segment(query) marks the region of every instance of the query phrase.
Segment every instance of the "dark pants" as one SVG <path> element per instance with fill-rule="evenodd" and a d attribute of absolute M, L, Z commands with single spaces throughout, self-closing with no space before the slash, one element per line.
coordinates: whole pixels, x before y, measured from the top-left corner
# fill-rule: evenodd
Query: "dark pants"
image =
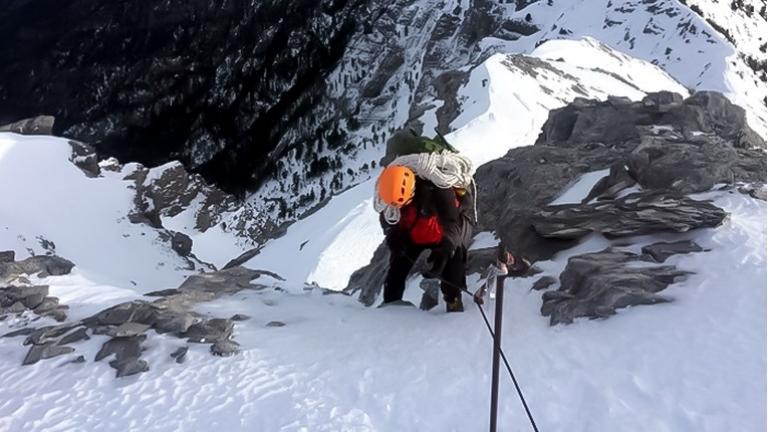
<path fill-rule="evenodd" d="M 409 242 L 400 253 L 391 252 L 388 270 L 384 284 L 384 303 L 401 300 L 405 289 L 405 283 L 408 275 L 422 251 L 432 249 L 427 246 L 414 245 Z M 461 289 L 466 287 L 466 275 L 465 271 L 466 259 L 466 248 L 459 246 L 453 256 L 447 262 L 441 275 L 441 290 L 446 301 L 450 302 L 461 295 Z"/>

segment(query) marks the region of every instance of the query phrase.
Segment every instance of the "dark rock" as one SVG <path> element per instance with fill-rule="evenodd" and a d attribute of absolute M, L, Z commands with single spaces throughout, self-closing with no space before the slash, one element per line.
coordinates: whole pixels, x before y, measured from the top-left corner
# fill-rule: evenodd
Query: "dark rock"
<path fill-rule="evenodd" d="M 186 359 L 186 355 L 188 351 L 188 346 L 183 346 L 185 347 L 180 347 L 170 354 L 171 357 L 175 359 L 176 362 L 180 364 L 184 363 Z"/>
<path fill-rule="evenodd" d="M 33 275 L 37 275 L 41 277 L 61 275 L 69 274 L 74 265 L 72 262 L 54 255 L 41 255 L 30 257 L 18 262 L 0 262 L 0 281 L 7 280 L 22 274 Z"/>
<path fill-rule="evenodd" d="M 602 200 L 615 198 L 619 192 L 636 184 L 636 182 L 629 173 L 625 164 L 621 162 L 612 163 L 608 176 L 602 178 L 596 183 L 585 198 L 580 202 L 584 204 L 588 203 L 594 199 Z"/>
<path fill-rule="evenodd" d="M 557 282 L 557 279 L 551 276 L 543 276 L 533 283 L 531 290 L 543 290 L 548 288 Z"/>
<path fill-rule="evenodd" d="M 139 317 L 144 318 L 152 315 L 152 307 L 149 303 L 141 301 L 134 301 L 119 304 L 102 311 L 93 316 L 92 319 L 101 325 L 119 325 L 126 322 L 134 320 Z"/>
<path fill-rule="evenodd" d="M 33 118 L 25 119 L 1 126 L 0 127 L 0 132 L 10 132 L 27 135 L 52 135 L 52 131 L 55 119 L 53 116 L 38 116 Z"/>
<path fill-rule="evenodd" d="M 22 363 L 22 365 L 29 365 L 37 363 L 39 360 L 52 358 L 64 354 L 72 353 L 74 349 L 70 347 L 57 345 L 52 343 L 47 344 L 39 345 L 32 345 L 29 350 Z"/>
<path fill-rule="evenodd" d="M 37 345 L 41 345 L 49 343 L 60 343 L 61 337 L 69 332 L 73 329 L 81 325 L 80 321 L 58 325 L 44 327 L 37 329 L 29 335 L 24 341 L 24 345 L 34 344 Z"/>
<path fill-rule="evenodd" d="M 0 251 L 0 262 L 14 262 L 15 258 L 15 251 L 11 250 L 7 251 Z"/>
<path fill-rule="evenodd" d="M 25 336 L 29 335 L 35 332 L 37 330 L 34 328 L 30 327 L 26 327 L 21 329 L 10 332 L 7 333 L 2 336 L 4 337 L 8 337 Z"/>
<path fill-rule="evenodd" d="M 69 306 L 63 305 L 49 311 L 44 312 L 44 316 L 50 317 L 51 318 L 58 322 L 62 322 L 66 320 L 67 316 L 66 312 L 67 312 Z"/>
<path fill-rule="evenodd" d="M 171 333 L 179 335 L 187 332 L 192 325 L 202 320 L 203 319 L 191 313 L 175 312 L 160 314 L 152 326 L 159 333 Z"/>
<path fill-rule="evenodd" d="M 135 337 L 140 335 L 146 332 L 150 327 L 150 325 L 133 322 L 124 322 L 118 326 L 114 327 L 107 331 L 107 335 L 117 338 L 130 337 Z"/>
<path fill-rule="evenodd" d="M 583 254 L 569 258 L 567 266 L 560 276 L 560 288 L 555 291 L 548 291 L 543 294 L 542 315 L 550 316 L 550 325 L 571 323 L 577 317 L 603 318 L 615 313 L 616 309 L 637 305 L 645 305 L 671 301 L 671 298 L 657 294 L 669 285 L 685 278 L 690 272 L 677 270 L 674 266 L 637 266 L 640 256 L 627 252 L 609 249 L 600 252 Z"/>
<path fill-rule="evenodd" d="M 148 371 L 149 370 L 149 366 L 147 362 L 138 358 L 127 358 L 125 359 L 118 359 L 110 361 L 110 366 L 117 370 L 116 375 L 117 378 L 129 376 Z"/>
<path fill-rule="evenodd" d="M 260 246 L 257 248 L 252 248 L 226 263 L 222 270 L 228 269 L 233 267 L 240 266 L 244 264 L 257 255 L 261 250 Z M 275 273 L 275 276 L 281 280 L 285 280 L 277 276 Z"/>
<path fill-rule="evenodd" d="M 0 313 L 5 314 L 18 314 L 22 313 L 28 309 L 26 307 L 22 302 L 18 301 L 10 305 L 1 309 L 0 308 Z"/>
<path fill-rule="evenodd" d="M 131 223 L 138 224 L 145 224 L 153 228 L 159 229 L 163 228 L 161 219 L 158 211 L 153 209 L 145 211 L 132 213 L 128 215 L 128 218 Z"/>
<path fill-rule="evenodd" d="M 33 311 L 38 315 L 42 315 L 59 307 L 59 299 L 55 297 L 44 297 L 41 303 L 36 306 Z"/>
<path fill-rule="evenodd" d="M 657 263 L 663 263 L 669 257 L 676 254 L 685 254 L 693 252 L 700 252 L 705 250 L 693 241 L 687 240 L 672 242 L 660 242 L 645 246 L 641 249 L 642 253 L 650 255 Z"/>
<path fill-rule="evenodd" d="M 82 355 L 80 355 L 70 361 L 65 363 L 66 364 L 78 364 L 85 363 L 86 360 L 84 356 Z"/>
<path fill-rule="evenodd" d="M 89 177 L 97 177 L 101 174 L 101 170 L 95 149 L 89 145 L 81 142 L 69 140 L 69 143 L 72 149 L 72 154 L 69 160 Z"/>
<path fill-rule="evenodd" d="M 75 330 L 67 334 L 60 339 L 57 344 L 60 345 L 65 345 L 85 340 L 89 340 L 90 338 L 87 333 L 87 329 L 84 327 L 80 327 Z"/>
<path fill-rule="evenodd" d="M 161 290 L 149 292 L 144 294 L 144 296 L 151 297 L 163 297 L 172 295 L 176 295 L 181 293 L 182 292 L 177 289 L 163 289 L 165 290 Z"/>
<path fill-rule="evenodd" d="M 49 291 L 49 287 L 44 285 L 26 285 L 22 286 L 9 286 L 0 288 L 0 306 L 7 307 L 17 302 L 21 302 L 25 308 L 32 308 L 39 305 L 48 293 Z M 33 304 L 33 307 L 27 306 L 27 304 Z"/>
<path fill-rule="evenodd" d="M 182 336 L 188 338 L 188 342 L 203 343 L 209 343 L 215 341 L 227 340 L 231 337 L 234 327 L 234 323 L 228 319 L 213 318 L 193 325 Z"/>
<path fill-rule="evenodd" d="M 186 257 L 190 255 L 192 248 L 192 241 L 190 237 L 185 234 L 178 232 L 174 232 L 171 239 L 172 249 L 176 252 L 182 257 Z"/>
<path fill-rule="evenodd" d="M 547 207 L 536 215 L 533 225 L 538 234 L 546 238 L 577 239 L 594 231 L 610 237 L 632 236 L 662 232 L 685 232 L 698 228 L 707 228 L 719 226 L 727 216 L 726 212 L 706 201 L 697 201 L 677 194 L 665 192 L 644 192 L 634 193 L 610 202 L 574 205 L 570 204 Z"/>
<path fill-rule="evenodd" d="M 266 327 L 282 327 L 286 325 L 284 322 L 278 321 L 271 321 L 266 324 Z"/>
<path fill-rule="evenodd" d="M 231 317 L 230 318 L 231 321 L 239 322 L 242 321 L 250 320 L 252 318 L 248 315 L 242 314 L 236 314 Z"/>
<path fill-rule="evenodd" d="M 211 344 L 210 350 L 213 355 L 220 356 L 231 356 L 236 354 L 240 352 L 240 347 L 238 343 L 234 341 L 230 340 L 217 340 L 212 346 Z"/>
<path fill-rule="evenodd" d="M 192 275 L 186 279 L 178 289 L 185 294 L 195 294 L 203 296 L 211 296 L 215 298 L 224 295 L 234 294 L 244 289 L 254 289 L 261 288 L 257 285 L 251 284 L 251 281 L 264 274 L 264 271 L 258 270 L 253 270 L 238 266 L 214 272 Z"/>
<path fill-rule="evenodd" d="M 140 357 L 142 350 L 141 343 L 146 339 L 146 335 L 142 335 L 140 336 L 111 339 L 104 343 L 95 357 L 95 361 L 99 361 L 109 356 L 114 354 L 117 360 L 119 361 L 131 359 L 137 359 Z"/>

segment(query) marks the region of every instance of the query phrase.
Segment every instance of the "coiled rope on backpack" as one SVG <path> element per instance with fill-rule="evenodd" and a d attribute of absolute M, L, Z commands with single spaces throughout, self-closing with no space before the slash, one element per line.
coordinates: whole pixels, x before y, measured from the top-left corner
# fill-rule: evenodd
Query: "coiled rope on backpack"
<path fill-rule="evenodd" d="M 477 190 L 473 175 L 474 171 L 471 160 L 463 155 L 448 151 L 438 153 L 423 153 L 411 154 L 398 157 L 391 162 L 388 166 L 405 166 L 413 170 L 416 175 L 430 181 L 438 187 L 443 189 L 452 188 L 460 188 L 467 189 L 472 187 L 473 209 L 473 217 L 477 223 Z M 397 224 L 400 219 L 400 209 L 382 201 L 378 193 L 374 193 L 373 205 L 376 211 L 383 214 L 385 221 L 392 225 Z M 376 189 L 378 191 L 378 179 Z"/>

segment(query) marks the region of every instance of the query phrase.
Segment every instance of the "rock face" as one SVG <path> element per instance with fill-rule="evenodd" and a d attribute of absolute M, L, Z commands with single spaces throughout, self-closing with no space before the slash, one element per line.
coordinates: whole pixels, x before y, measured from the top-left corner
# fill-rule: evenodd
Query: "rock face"
<path fill-rule="evenodd" d="M 23 364 L 33 364 L 40 360 L 70 353 L 75 349 L 67 345 L 90 338 L 89 334 L 110 336 L 96 355 L 95 362 L 114 355 L 109 364 L 115 369 L 117 378 L 147 371 L 150 365 L 141 358 L 144 343 L 150 330 L 184 339 L 189 343 L 203 343 L 211 345 L 211 354 L 221 356 L 230 356 L 239 352 L 239 346 L 232 338 L 234 319 L 208 318 L 191 310 L 194 305 L 247 289 L 260 290 L 266 287 L 250 282 L 265 273 L 240 267 L 234 267 L 223 271 L 191 276 L 177 289 L 159 292 L 160 298 L 152 302 L 137 300 L 112 306 L 80 321 L 38 328 L 25 328 L 3 335 L 7 337 L 27 336 L 23 344 L 31 346 Z M 14 287 L 8 290 L 0 290 L 0 304 L 42 304 L 48 287 Z M 180 363 L 184 361 L 186 348 L 182 347 L 170 355 Z"/>
<path fill-rule="evenodd" d="M 707 191 L 719 183 L 766 184 L 765 141 L 746 125 L 744 111 L 716 92 L 699 92 L 686 99 L 669 92 L 649 93 L 642 101 L 634 102 L 624 98 L 609 98 L 605 101 L 578 99 L 566 107 L 552 111 L 534 146 L 513 148 L 503 157 L 479 167 L 475 176 L 478 187 L 478 225 L 474 231 L 494 231 L 513 255 L 527 257 L 534 261 L 549 259 L 556 253 L 574 246 L 581 237 L 594 232 L 613 237 L 666 232 L 683 232 L 698 228 L 719 226 L 728 214 L 709 203 L 687 198 L 686 194 Z M 382 246 L 375 253 L 370 264 L 352 274 L 347 292 L 358 293 L 363 304 L 372 304 L 380 291 L 388 261 L 388 251 Z M 610 168 L 610 174 L 598 182 L 579 204 L 549 206 L 552 201 L 584 173 Z M 470 264 L 469 272 L 478 272 L 478 267 Z M 628 193 L 631 187 L 640 188 L 639 192 Z M 481 260 L 486 266 L 493 260 Z"/>
<path fill-rule="evenodd" d="M 549 206 L 535 215 L 533 226 L 536 232 L 544 238 L 577 239 L 594 231 L 610 238 L 640 235 L 665 232 L 685 232 L 699 228 L 715 227 L 721 224 L 727 215 L 725 211 L 707 202 L 693 200 L 675 193 L 650 191 L 630 194 L 618 199 L 591 204 Z"/>
<path fill-rule="evenodd" d="M 671 301 L 672 298 L 657 294 L 671 284 L 682 280 L 690 273 L 678 270 L 673 266 L 638 266 L 641 256 L 628 252 L 612 249 L 607 249 L 601 252 L 579 255 L 570 258 L 566 267 L 560 276 L 560 286 L 558 290 L 545 292 L 542 297 L 543 303 L 541 310 L 542 315 L 550 317 L 550 324 L 567 324 L 580 317 L 603 318 L 615 314 L 617 309 L 635 305 L 645 305 Z"/>

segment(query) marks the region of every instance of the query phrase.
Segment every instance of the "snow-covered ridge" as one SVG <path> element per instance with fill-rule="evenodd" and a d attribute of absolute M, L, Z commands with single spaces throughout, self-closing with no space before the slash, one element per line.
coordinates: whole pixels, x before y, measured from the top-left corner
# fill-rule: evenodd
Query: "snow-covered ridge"
<path fill-rule="evenodd" d="M 329 77 L 328 101 L 332 101 L 334 109 L 322 108 L 321 117 L 352 113 L 350 119 L 342 116 L 338 132 L 344 148 L 331 145 L 313 148 L 316 162 L 305 162 L 332 168 L 319 176 L 300 159 L 308 157 L 303 149 L 286 150 L 286 158 L 279 165 L 277 180 L 267 182 L 250 200 L 255 212 L 270 220 L 291 220 L 331 195 L 371 177 L 384 151 L 384 143 L 393 129 L 407 123 L 430 133 L 438 125 L 443 133 L 456 130 L 465 119 L 472 118 L 473 108 L 462 103 L 460 93 L 466 86 L 467 74 L 493 55 L 528 54 L 536 56 L 537 48 L 551 40 L 587 40 L 613 51 L 589 61 L 591 68 L 614 71 L 615 61 L 624 62 L 631 57 L 655 64 L 688 89 L 721 91 L 746 110 L 751 126 L 761 135 L 766 129 L 765 85 L 728 40 L 701 17 L 676 0 L 666 0 L 649 3 L 636 0 L 580 0 L 569 2 L 532 2 L 519 9 L 516 4 L 414 2 L 397 15 L 383 14 L 369 33 L 355 35 L 337 69 Z M 473 44 L 467 42 L 467 26 L 478 16 L 489 17 L 476 31 L 485 36 Z M 744 29 L 753 29 L 761 25 L 760 18 L 733 14 L 730 23 L 745 21 Z M 533 125 L 504 120 L 513 128 L 528 130 Z M 365 92 L 375 81 L 379 90 L 374 97 Z M 631 83 L 644 79 L 639 70 L 627 81 Z M 286 142 L 301 135 L 299 130 L 286 136 Z M 518 145 L 532 144 L 521 136 Z M 578 56 L 570 56 L 570 63 Z"/>

